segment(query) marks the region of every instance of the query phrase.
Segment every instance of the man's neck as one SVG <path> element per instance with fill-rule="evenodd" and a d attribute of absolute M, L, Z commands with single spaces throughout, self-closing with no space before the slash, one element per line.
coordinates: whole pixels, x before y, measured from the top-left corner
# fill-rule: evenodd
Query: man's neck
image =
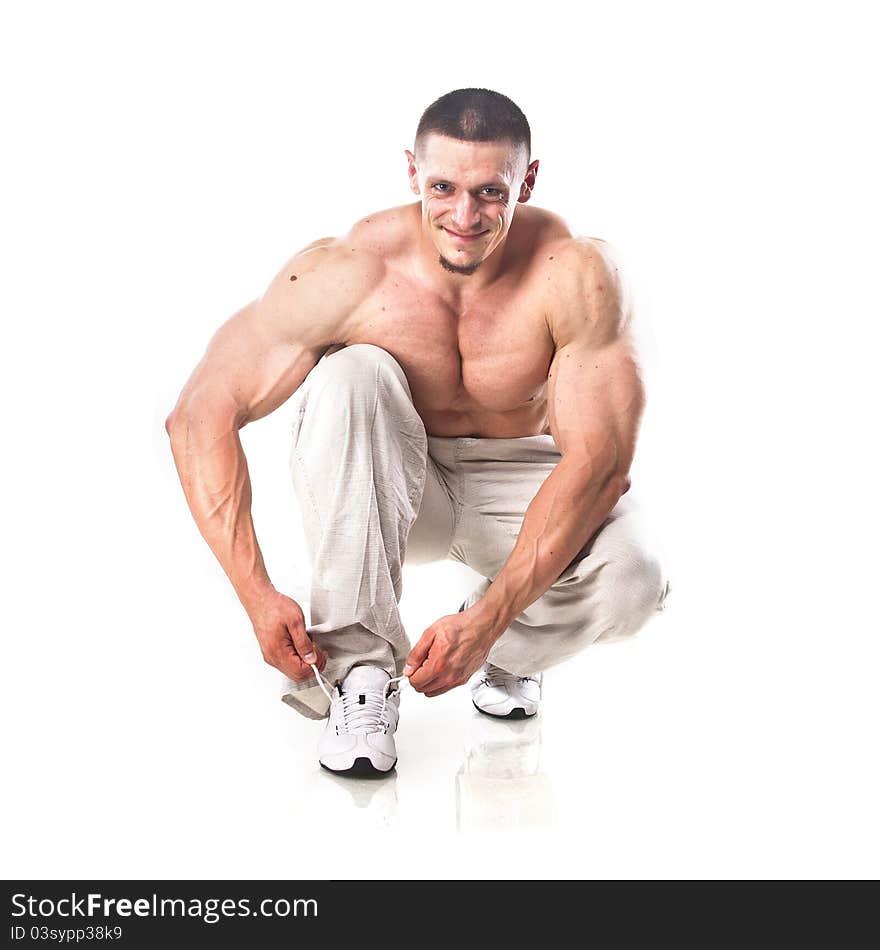
<path fill-rule="evenodd" d="M 479 296 L 490 286 L 495 283 L 505 270 L 506 260 L 506 250 L 509 233 L 484 261 L 480 263 L 476 270 L 469 274 L 461 274 L 450 271 L 441 264 L 439 251 L 424 230 L 420 229 L 416 256 L 418 270 L 424 281 L 445 300 L 458 309 L 465 309 L 473 299 Z"/>

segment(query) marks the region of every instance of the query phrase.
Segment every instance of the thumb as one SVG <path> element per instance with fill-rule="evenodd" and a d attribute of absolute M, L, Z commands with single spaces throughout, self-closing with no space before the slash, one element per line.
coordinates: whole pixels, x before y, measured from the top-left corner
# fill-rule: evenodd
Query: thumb
<path fill-rule="evenodd" d="M 423 664 L 427 657 L 434 640 L 434 634 L 431 627 L 423 633 L 423 634 L 408 656 L 403 672 L 403 675 L 408 677 L 413 673 Z"/>
<path fill-rule="evenodd" d="M 287 627 L 297 653 L 304 662 L 308 664 L 315 664 L 318 660 L 318 654 L 314 644 L 306 632 L 304 625 L 296 620 L 292 620 L 287 623 Z"/>

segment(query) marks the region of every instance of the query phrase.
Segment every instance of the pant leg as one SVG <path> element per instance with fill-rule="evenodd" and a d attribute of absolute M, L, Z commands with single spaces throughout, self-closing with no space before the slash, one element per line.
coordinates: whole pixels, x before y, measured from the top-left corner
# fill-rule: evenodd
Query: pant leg
<path fill-rule="evenodd" d="M 639 504 L 630 492 L 622 497 L 607 519 L 545 594 L 523 611 L 491 649 L 488 660 L 506 671 L 520 675 L 534 674 L 567 660 L 595 642 L 606 642 L 635 634 L 663 606 L 669 589 L 658 547 Z M 484 440 L 465 445 L 459 470 L 467 506 L 460 522 L 467 536 L 456 540 L 471 565 L 487 577 L 465 601 L 468 608 L 482 596 L 512 550 L 528 504 L 560 457 L 551 437 L 534 437 L 521 440 Z M 510 539 L 504 546 L 499 524 Z"/>
<path fill-rule="evenodd" d="M 450 554 L 456 523 L 456 506 L 447 481 L 441 458 L 440 463 L 433 457 L 432 446 L 437 440 L 429 436 L 425 483 L 421 505 L 416 519 L 412 526 L 407 540 L 405 564 L 414 566 L 446 559 Z"/>
<path fill-rule="evenodd" d="M 353 665 L 364 663 L 384 668 L 391 676 L 399 675 L 410 648 L 398 611 L 407 538 L 421 506 L 427 473 L 427 439 L 424 426 L 414 407 L 405 374 L 393 356 L 377 346 L 361 344 L 342 349 L 318 362 L 296 395 L 291 472 L 300 505 L 312 570 L 312 580 L 308 630 L 313 640 L 330 654 L 324 674 L 332 683 L 343 679 Z M 328 701 L 313 679 L 300 684 L 286 678 L 282 699 L 310 719 L 327 715 Z"/>

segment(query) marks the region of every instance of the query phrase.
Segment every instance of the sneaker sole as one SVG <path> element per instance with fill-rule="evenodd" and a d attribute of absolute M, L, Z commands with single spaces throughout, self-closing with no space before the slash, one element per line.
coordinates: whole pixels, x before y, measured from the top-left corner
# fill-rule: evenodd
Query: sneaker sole
<path fill-rule="evenodd" d="M 475 709 L 482 714 L 493 718 L 513 720 L 523 720 L 537 715 L 537 711 L 528 715 L 522 707 L 516 707 L 507 714 L 494 714 L 486 711 L 481 708 L 472 700 Z"/>
<path fill-rule="evenodd" d="M 365 757 L 358 757 L 350 768 L 342 770 L 333 769 L 324 764 L 319 762 L 322 768 L 335 775 L 347 776 L 363 778 L 379 778 L 390 775 L 395 769 L 397 760 L 396 758 L 390 767 L 386 772 L 375 767 L 369 758 Z"/>

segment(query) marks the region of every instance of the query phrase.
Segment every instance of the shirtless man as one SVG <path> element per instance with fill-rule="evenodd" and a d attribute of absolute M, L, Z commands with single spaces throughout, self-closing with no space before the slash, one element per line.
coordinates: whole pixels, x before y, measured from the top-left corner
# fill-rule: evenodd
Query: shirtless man
<path fill-rule="evenodd" d="M 386 772 L 395 767 L 400 678 L 431 698 L 470 681 L 473 704 L 491 717 L 520 718 L 537 713 L 543 671 L 597 642 L 633 634 L 661 607 L 668 589 L 656 554 L 647 548 L 636 507 L 625 497 L 644 401 L 626 288 L 609 246 L 597 238 L 574 237 L 558 215 L 528 205 L 540 164 L 530 159 L 530 129 L 514 102 L 489 90 L 465 89 L 447 94 L 426 109 L 407 159 L 410 186 L 420 201 L 364 217 L 344 238 L 318 240 L 293 257 L 260 297 L 218 329 L 165 424 L 191 513 L 240 597 L 266 660 L 286 675 L 284 700 L 309 718 L 329 718 L 318 749 L 322 766 L 343 774 Z M 249 474 L 237 430 L 271 412 L 296 394 L 291 472 L 301 506 L 313 571 L 309 626 L 299 605 L 271 585 L 253 528 Z M 433 623 L 411 648 L 398 613 L 403 565 L 450 557 L 469 564 L 486 579 L 459 609 Z"/>

